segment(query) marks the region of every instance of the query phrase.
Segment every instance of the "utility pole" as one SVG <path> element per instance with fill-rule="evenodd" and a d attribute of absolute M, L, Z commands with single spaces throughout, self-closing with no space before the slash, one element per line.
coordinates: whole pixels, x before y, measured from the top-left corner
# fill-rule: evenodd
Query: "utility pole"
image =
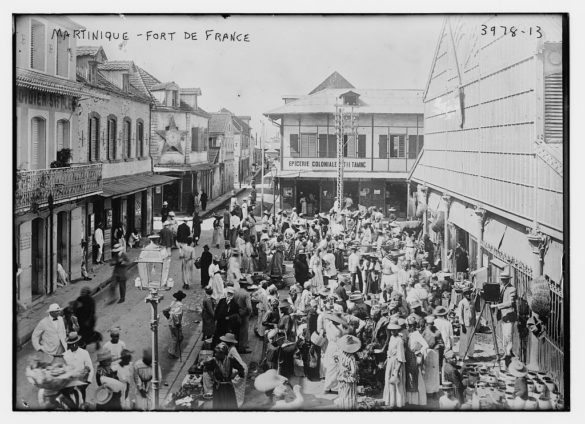
<path fill-rule="evenodd" d="M 264 144 L 264 123 L 262 120 L 262 131 L 260 140 L 261 160 L 261 208 L 260 210 L 261 218 L 263 217 L 264 209 L 264 171 L 265 173 L 264 150 L 263 146 Z"/>
<path fill-rule="evenodd" d="M 348 142 L 350 137 L 352 137 L 354 141 L 354 149 L 358 142 L 357 133 L 357 121 L 358 117 L 352 104 L 350 112 L 346 113 L 341 105 L 336 104 L 335 122 L 337 139 L 337 189 L 338 207 L 341 211 L 344 198 L 344 149 L 345 145 L 344 138 L 346 124 L 345 121 L 348 120 L 349 131 L 348 132 Z"/>

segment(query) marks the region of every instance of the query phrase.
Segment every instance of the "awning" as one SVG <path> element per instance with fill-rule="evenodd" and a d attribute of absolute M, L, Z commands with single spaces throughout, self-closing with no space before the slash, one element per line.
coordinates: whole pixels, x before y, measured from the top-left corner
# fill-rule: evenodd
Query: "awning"
<path fill-rule="evenodd" d="M 506 230 L 506 225 L 494 219 L 488 219 L 485 224 L 484 229 L 483 240 L 495 248 L 499 249 L 502 239 Z"/>
<path fill-rule="evenodd" d="M 428 208 L 436 212 L 438 211 L 441 203 L 441 195 L 435 192 L 431 192 L 429 195 L 428 204 Z"/>
<path fill-rule="evenodd" d="M 103 180 L 103 190 L 102 197 L 118 197 L 135 193 L 143 190 L 149 187 L 170 183 L 178 178 L 162 175 L 153 175 L 139 175 L 120 177 Z"/>
<path fill-rule="evenodd" d="M 91 97 L 104 100 L 108 100 L 111 96 L 92 89 L 78 82 L 49 75 L 29 69 L 16 68 L 15 77 L 16 86 L 39 91 L 75 97 Z"/>
<path fill-rule="evenodd" d="M 515 258 L 530 267 L 534 261 L 535 255 L 531 246 L 528 240 L 527 234 L 508 226 L 507 227 L 501 243 L 499 250 Z"/>
<path fill-rule="evenodd" d="M 544 257 L 543 274 L 548 276 L 549 278 L 559 284 L 562 278 L 563 266 L 562 260 L 563 258 L 563 245 L 553 240 L 548 247 Z"/>
<path fill-rule="evenodd" d="M 217 165 L 206 163 L 198 164 L 185 166 L 183 165 L 161 167 L 161 166 L 154 166 L 154 172 L 158 174 L 163 173 L 178 173 L 193 172 L 204 171 L 212 169 L 220 165 L 216 164 Z"/>
<path fill-rule="evenodd" d="M 467 232 L 473 236 L 477 237 L 478 235 L 479 226 L 477 223 L 477 219 L 475 213 L 473 209 L 467 207 L 461 203 L 454 201 L 451 205 L 449 213 L 449 221 Z"/>

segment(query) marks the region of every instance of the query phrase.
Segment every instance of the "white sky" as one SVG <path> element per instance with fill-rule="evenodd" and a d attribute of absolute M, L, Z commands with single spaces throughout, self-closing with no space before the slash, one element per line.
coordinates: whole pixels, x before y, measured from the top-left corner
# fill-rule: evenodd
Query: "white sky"
<path fill-rule="evenodd" d="M 239 115 L 252 115 L 252 132 L 261 136 L 262 129 L 261 122 L 266 122 L 266 138 L 277 134 L 277 129 L 261 114 L 282 105 L 282 94 L 307 94 L 328 76 L 336 70 L 357 88 L 424 88 L 442 23 L 442 16 L 277 16 L 235 16 L 224 19 L 218 16 L 70 16 L 89 31 L 129 32 L 129 39 L 124 46 L 118 41 L 99 41 L 77 40 L 78 45 L 102 45 L 110 60 L 132 60 L 162 81 L 174 81 L 182 87 L 201 87 L 200 106 L 211 113 L 224 107 Z M 206 29 L 227 32 L 248 33 L 251 41 L 247 43 L 205 41 Z M 149 30 L 156 32 L 175 32 L 174 41 L 149 40 L 135 35 Z M 184 41 L 184 31 L 197 33 L 198 41 Z"/>

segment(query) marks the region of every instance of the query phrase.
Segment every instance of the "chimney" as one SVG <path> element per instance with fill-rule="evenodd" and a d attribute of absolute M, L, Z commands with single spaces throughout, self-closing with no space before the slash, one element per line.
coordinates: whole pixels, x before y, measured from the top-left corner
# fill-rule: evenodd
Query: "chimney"
<path fill-rule="evenodd" d="M 285 95 L 281 98 L 284 100 L 285 104 L 287 104 L 294 101 L 299 99 L 302 96 L 298 95 Z"/>

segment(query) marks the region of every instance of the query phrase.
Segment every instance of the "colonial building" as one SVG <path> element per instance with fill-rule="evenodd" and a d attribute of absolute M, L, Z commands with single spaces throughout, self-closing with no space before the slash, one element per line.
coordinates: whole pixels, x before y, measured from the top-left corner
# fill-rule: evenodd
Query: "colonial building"
<path fill-rule="evenodd" d="M 16 279 L 16 298 L 20 305 L 27 307 L 56 289 L 58 263 L 75 279 L 80 276 L 83 253 L 81 242 L 91 236 L 87 224 L 88 209 L 87 199 L 102 192 L 102 163 L 89 161 L 86 145 L 78 143 L 77 136 L 79 130 L 77 117 L 80 110 L 80 99 L 107 100 L 109 95 L 84 86 L 76 81 L 76 40 L 68 37 L 53 36 L 53 30 L 71 31 L 83 28 L 67 18 L 47 16 L 22 16 L 15 19 L 16 73 L 16 119 L 15 123 L 16 145 L 16 165 L 14 219 L 15 261 L 20 272 Z"/>
<path fill-rule="evenodd" d="M 219 164 L 218 168 L 215 169 L 219 171 L 219 192 L 224 193 L 233 189 L 234 185 L 234 133 L 235 129 L 231 113 L 222 111 L 215 113 L 210 113 L 211 117 L 209 123 L 209 162 L 215 164 Z"/>
<path fill-rule="evenodd" d="M 170 184 L 177 178 L 153 174 L 149 138 L 151 99 L 134 85 L 136 81 L 130 79 L 130 73 L 136 73 L 136 66 L 131 62 L 116 62 L 112 65 L 101 47 L 79 47 L 77 52 L 77 75 L 78 81 L 95 90 L 108 96 L 108 100 L 81 99 L 77 117 L 80 123 L 75 141 L 81 146 L 86 146 L 84 152 L 89 162 L 102 164 L 103 192 L 88 204 L 88 232 L 93 233 L 99 224 L 103 224 L 105 258 L 110 258 L 109 251 L 114 242 L 113 237 L 113 230 L 121 223 L 128 233 L 135 229 L 144 236 L 152 233 L 153 209 L 153 191 L 160 190 L 166 184 Z"/>
<path fill-rule="evenodd" d="M 399 216 L 406 216 L 407 190 L 406 178 L 423 145 L 423 115 L 422 90 L 357 89 L 336 71 L 307 95 L 288 95 L 283 97 L 285 105 L 264 114 L 280 127 L 280 168 L 277 172 L 283 208 L 300 207 L 301 194 L 306 198 L 311 212 L 329 210 L 333 205 L 336 194 L 337 164 L 336 105 L 340 105 L 354 116 L 353 129 L 350 122 L 345 123 L 344 140 L 344 193 L 358 205 L 382 207 L 385 211 L 391 206 L 396 207 Z"/>
<path fill-rule="evenodd" d="M 500 271 L 507 267 L 512 271 L 520 299 L 526 300 L 530 280 L 544 274 L 550 283 L 551 309 L 546 338 L 521 340 L 519 350 L 530 365 L 551 372 L 562 382 L 564 373 L 563 357 L 565 334 L 563 315 L 563 297 L 566 292 L 563 269 L 565 221 L 563 211 L 563 151 L 564 137 L 562 67 L 562 33 L 561 18 L 488 16 L 447 17 L 440 35 L 424 95 L 424 123 L 425 145 L 409 177 L 417 193 L 418 210 L 424 221 L 424 229 L 440 248 L 443 265 L 454 269 L 453 256 L 447 255 L 458 243 L 468 252 L 471 271 L 486 268 L 487 279 L 497 283 Z M 514 26 L 523 30 L 515 37 L 480 36 L 481 26 Z M 529 35 L 530 28 L 542 34 Z"/>
<path fill-rule="evenodd" d="M 249 124 L 251 119 L 251 116 L 235 116 L 225 109 L 221 109 L 231 114 L 234 127 L 234 178 L 235 182 L 238 187 L 246 183 L 251 175 L 251 166 L 253 159 L 253 145 L 251 142 L 251 128 Z"/>

